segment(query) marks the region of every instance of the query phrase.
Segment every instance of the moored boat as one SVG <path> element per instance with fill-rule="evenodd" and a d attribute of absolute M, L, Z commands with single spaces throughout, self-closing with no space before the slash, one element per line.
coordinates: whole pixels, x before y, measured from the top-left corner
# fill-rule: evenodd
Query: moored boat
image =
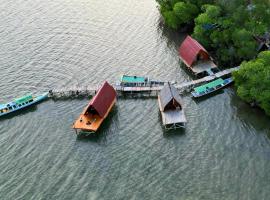
<path fill-rule="evenodd" d="M 195 88 L 194 89 L 193 93 L 192 91 L 191 93 L 194 98 L 196 98 L 204 96 L 219 90 L 225 87 L 233 82 L 233 79 L 231 78 L 224 79 L 220 78 L 218 79 L 217 79 L 208 83 Z"/>
<path fill-rule="evenodd" d="M 127 87 L 144 87 L 159 86 L 163 86 L 165 82 L 162 81 L 152 80 L 148 77 L 138 76 L 136 76 L 122 75 L 119 83 L 117 83 L 118 86 Z"/>
<path fill-rule="evenodd" d="M 93 133 L 97 131 L 109 113 L 112 109 L 116 102 L 116 92 L 114 88 L 109 84 L 106 81 L 91 100 L 87 106 L 80 115 L 73 125 L 73 127 L 76 131 L 77 134 L 77 130 L 84 132 Z"/>
<path fill-rule="evenodd" d="M 36 96 L 30 95 L 26 95 L 20 98 L 15 99 L 12 101 L 8 103 L 4 104 L 0 104 L 0 116 L 3 116 L 16 111 L 23 109 L 48 98 L 48 93 L 43 93 L 43 94 Z"/>

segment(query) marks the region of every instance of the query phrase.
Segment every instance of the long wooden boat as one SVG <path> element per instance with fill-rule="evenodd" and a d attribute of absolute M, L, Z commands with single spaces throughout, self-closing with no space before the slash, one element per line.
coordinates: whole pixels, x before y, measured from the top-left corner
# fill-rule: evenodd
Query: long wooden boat
<path fill-rule="evenodd" d="M 87 106 L 80 115 L 78 119 L 74 122 L 73 127 L 76 131 L 77 135 L 78 134 L 77 130 L 81 131 L 79 132 L 84 132 L 93 133 L 97 131 L 112 109 L 116 102 L 116 92 L 114 88 L 106 82 L 105 82 L 94 97 L 91 100 Z"/>
<path fill-rule="evenodd" d="M 198 87 L 194 88 L 194 91 L 192 92 L 191 93 L 194 98 L 198 98 L 209 94 L 219 90 L 225 87 L 233 82 L 233 79 L 231 78 L 223 79 L 219 78 L 219 79 L 213 81 Z"/>
<path fill-rule="evenodd" d="M 179 128 L 184 128 L 187 121 L 185 115 L 182 100 L 179 94 L 178 93 L 176 88 L 171 85 L 166 83 L 165 85 L 160 92 L 158 96 L 158 101 L 159 107 L 161 114 L 163 125 L 165 129 L 165 130 L 169 130 Z"/>
<path fill-rule="evenodd" d="M 115 84 L 118 86 L 127 87 L 145 87 L 158 86 L 162 86 L 166 83 L 162 81 L 152 80 L 149 77 L 137 76 L 122 75 L 119 83 Z"/>
<path fill-rule="evenodd" d="M 0 116 L 3 116 L 25 108 L 37 103 L 48 98 L 48 93 L 43 93 L 43 94 L 36 96 L 30 95 L 26 95 L 20 98 L 15 99 L 12 101 L 8 103 L 4 104 L 0 104 Z"/>

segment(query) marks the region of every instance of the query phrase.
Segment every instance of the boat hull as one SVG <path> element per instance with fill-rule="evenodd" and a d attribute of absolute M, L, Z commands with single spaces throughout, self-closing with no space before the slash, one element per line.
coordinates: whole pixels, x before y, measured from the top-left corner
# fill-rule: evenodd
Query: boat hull
<path fill-rule="evenodd" d="M 202 94 L 200 94 L 194 91 L 192 92 L 191 93 L 194 98 L 199 98 L 215 92 L 220 90 L 231 84 L 233 81 L 233 79 L 232 78 L 229 78 L 224 80 L 226 82 L 220 87 L 215 89 L 209 90 L 209 91 Z"/>
<path fill-rule="evenodd" d="M 29 107 L 42 101 L 48 98 L 48 93 L 44 93 L 44 94 L 38 96 L 33 99 L 33 101 L 27 104 L 16 108 L 3 113 L 0 113 L 0 117 L 10 114 L 15 112 Z"/>

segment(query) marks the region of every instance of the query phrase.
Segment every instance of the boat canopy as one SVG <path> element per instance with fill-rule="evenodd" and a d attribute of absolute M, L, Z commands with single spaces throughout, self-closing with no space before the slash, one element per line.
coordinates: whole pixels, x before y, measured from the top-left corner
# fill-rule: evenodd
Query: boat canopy
<path fill-rule="evenodd" d="M 147 78 L 144 77 L 132 76 L 123 75 L 121 79 L 121 82 L 132 83 L 143 83 L 148 80 L 147 79 Z"/>
<path fill-rule="evenodd" d="M 8 107 L 4 104 L 0 104 L 0 110 L 6 108 Z"/>
<path fill-rule="evenodd" d="M 114 88 L 107 82 L 106 81 L 98 91 L 97 93 L 90 102 L 84 112 L 85 115 L 89 113 L 96 112 L 100 117 L 104 117 L 106 114 L 106 113 L 114 101 L 116 97 L 116 92 Z"/>
<path fill-rule="evenodd" d="M 29 101 L 33 99 L 33 96 L 31 95 L 27 95 L 25 96 L 24 96 L 20 98 L 15 99 L 14 102 L 18 104 L 19 104 Z"/>
<path fill-rule="evenodd" d="M 224 80 L 220 78 L 216 80 L 208 83 L 204 85 L 194 88 L 195 92 L 199 93 L 204 92 L 209 88 L 213 88 L 224 83 Z"/>
<path fill-rule="evenodd" d="M 163 111 L 163 112 L 167 110 L 174 109 L 177 107 L 181 107 L 179 108 L 182 109 L 181 103 L 182 105 L 182 100 L 179 94 L 178 93 L 176 88 L 168 83 L 165 84 L 165 85 L 160 92 L 159 98 L 160 96 L 160 101 L 161 111 Z"/>

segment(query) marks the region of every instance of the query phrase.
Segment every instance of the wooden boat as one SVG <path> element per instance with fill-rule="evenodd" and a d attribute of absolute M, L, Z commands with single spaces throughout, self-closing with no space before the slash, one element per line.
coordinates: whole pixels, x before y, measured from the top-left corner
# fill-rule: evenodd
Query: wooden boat
<path fill-rule="evenodd" d="M 0 116 L 3 116 L 8 114 L 22 109 L 28 107 L 32 105 L 48 98 L 48 93 L 45 93 L 38 96 L 28 95 L 26 95 L 20 98 L 15 99 L 11 102 L 4 104 L 0 104 Z"/>
<path fill-rule="evenodd" d="M 159 96 L 158 94 L 158 99 L 159 107 L 161 114 L 163 124 L 166 130 L 169 130 L 179 128 L 184 128 L 187 121 L 185 115 L 183 107 L 182 99 L 178 93 L 176 88 L 168 83 L 167 82 L 160 92 Z"/>
<path fill-rule="evenodd" d="M 106 82 L 105 82 L 94 97 L 91 100 L 87 106 L 80 115 L 73 125 L 73 127 L 76 131 L 77 135 L 78 134 L 77 130 L 84 132 L 92 133 L 97 131 L 109 113 L 112 109 L 116 102 L 116 92 L 114 88 Z"/>
<path fill-rule="evenodd" d="M 121 82 L 116 84 L 119 86 L 126 87 L 144 87 L 159 86 L 163 86 L 165 82 L 155 80 L 151 80 L 149 77 L 135 76 L 122 75 L 120 81 Z"/>
<path fill-rule="evenodd" d="M 224 79 L 219 78 L 219 79 L 213 81 L 198 87 L 194 88 L 194 90 L 195 91 L 191 92 L 193 97 L 196 98 L 204 96 L 214 92 L 221 89 L 225 87 L 231 83 L 233 82 L 233 80 L 232 78 L 228 78 L 223 80 Z"/>

